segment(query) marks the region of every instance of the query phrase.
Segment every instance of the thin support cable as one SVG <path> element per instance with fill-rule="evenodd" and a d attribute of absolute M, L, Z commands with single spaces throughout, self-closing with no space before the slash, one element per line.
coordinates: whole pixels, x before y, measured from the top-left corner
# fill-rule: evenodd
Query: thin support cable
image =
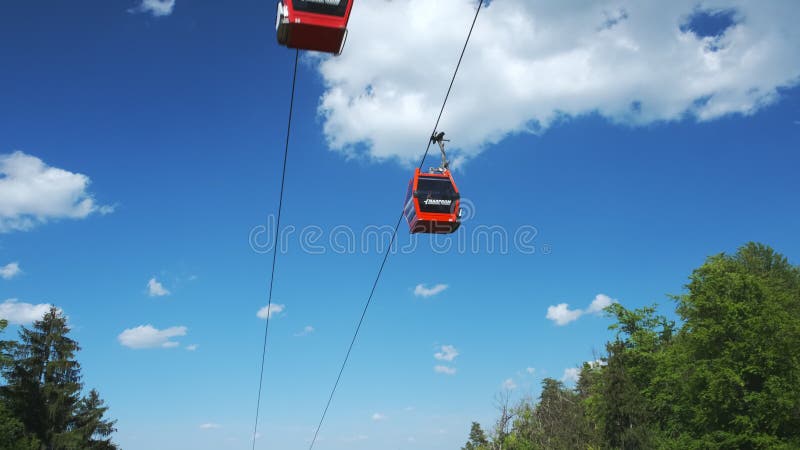
<path fill-rule="evenodd" d="M 313 449 L 319 433 L 348 360 L 373 297 L 397 234 L 403 215 L 402 210 L 396 223 L 393 233 L 368 297 L 363 309 L 355 331 L 336 379 L 309 447 L 309 450 Z M 458 61 L 445 96 L 444 100 L 432 132 L 428 137 L 428 143 L 424 154 L 420 162 L 419 167 L 421 169 L 428 154 L 432 142 L 430 136 L 434 134 L 438 126 L 441 119 L 459 69 L 483 4 L 483 0 L 479 0 L 479 3 Z"/>
<path fill-rule="evenodd" d="M 437 130 L 452 89 L 466 50 L 475 26 L 479 14 L 482 8 L 483 0 L 479 0 L 478 8 L 477 8 L 467 36 L 449 85 L 441 108 L 433 129 L 428 138 L 428 143 L 424 154 L 418 168 L 421 169 L 428 154 L 432 142 L 430 138 Z"/>
<path fill-rule="evenodd" d="M 264 334 L 257 402 L 252 440 L 252 448 L 255 450 L 262 391 L 269 328 L 273 290 L 278 250 L 280 241 L 279 237 L 283 199 L 285 184 L 287 163 L 289 147 L 292 116 L 299 55 L 299 50 L 296 50 L 292 82 L 289 112 L 286 135 L 279 199 L 275 229 L 275 241 L 273 251 L 272 265 L 269 285 Z"/>

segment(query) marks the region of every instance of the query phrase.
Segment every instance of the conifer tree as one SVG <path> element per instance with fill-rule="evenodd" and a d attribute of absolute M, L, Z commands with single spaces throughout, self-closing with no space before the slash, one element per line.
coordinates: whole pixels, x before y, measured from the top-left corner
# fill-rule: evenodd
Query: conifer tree
<path fill-rule="evenodd" d="M 83 400 L 80 395 L 83 386 L 81 382 L 80 365 L 75 359 L 75 353 L 80 349 L 77 342 L 68 337 L 70 330 L 63 312 L 52 306 L 40 321 L 35 321 L 31 329 L 22 327 L 19 333 L 19 342 L 14 344 L 11 353 L 11 360 L 4 365 L 3 372 L 7 385 L 0 387 L 0 397 L 8 410 L 24 427 L 26 433 L 42 442 L 43 447 L 49 450 L 88 449 L 116 449 L 109 437 L 114 430 L 113 423 L 103 419 L 106 409 L 94 390 Z"/>
<path fill-rule="evenodd" d="M 483 450 L 488 449 L 488 445 L 489 443 L 486 436 L 479 423 L 475 422 L 472 422 L 471 428 L 469 436 L 469 440 L 461 450 Z"/>

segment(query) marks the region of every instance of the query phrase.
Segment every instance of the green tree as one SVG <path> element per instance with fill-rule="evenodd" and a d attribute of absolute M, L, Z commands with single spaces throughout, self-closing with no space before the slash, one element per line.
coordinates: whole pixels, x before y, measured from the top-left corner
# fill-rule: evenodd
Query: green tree
<path fill-rule="evenodd" d="M 545 378 L 542 383 L 542 390 L 538 404 L 533 411 L 534 420 L 538 427 L 538 432 L 533 434 L 534 443 L 538 448 L 563 449 L 585 448 L 587 441 L 587 428 L 585 420 L 584 406 L 578 394 L 575 390 L 567 388 L 561 382 L 551 378 Z"/>
<path fill-rule="evenodd" d="M 3 401 L 0 400 L 0 450 L 39 450 L 40 444 L 36 438 L 26 433 L 24 424 L 14 416 L 6 407 Z"/>
<path fill-rule="evenodd" d="M 761 244 L 749 243 L 732 255 L 721 254 L 711 257 L 691 275 L 687 294 L 677 297 L 677 310 L 684 322 L 675 344 L 669 351 L 659 381 L 658 405 L 668 418 L 666 428 L 685 448 L 800 448 L 800 270 L 770 248 Z"/>
<path fill-rule="evenodd" d="M 11 341 L 0 340 L 0 370 L 5 369 L 12 361 L 11 352 L 14 347 L 15 343 Z M 0 319 L 0 334 L 2 334 L 6 328 L 8 324 L 7 320 L 3 319 Z"/>
<path fill-rule="evenodd" d="M 659 354 L 672 343 L 675 326 L 674 322 L 656 314 L 656 306 L 651 306 L 630 310 L 616 303 L 606 308 L 607 313 L 617 319 L 609 328 L 618 332 L 615 340 L 606 344 L 608 357 L 590 403 L 593 409 L 592 413 L 605 445 L 611 448 L 629 449 L 654 447 L 659 434 L 658 419 L 654 414 L 649 388 L 659 369 Z"/>
<path fill-rule="evenodd" d="M 500 443 L 508 450 L 564 448 L 621 449 L 800 449 L 800 269 L 766 246 L 749 242 L 733 255 L 721 254 L 711 257 L 691 274 L 686 294 L 675 297 L 681 326 L 656 313 L 655 306 L 629 310 L 616 303 L 605 309 L 616 321 L 609 328 L 618 332 L 606 346 L 607 356 L 600 364 L 584 364 L 575 390 L 568 389 L 555 380 L 545 379 L 539 403 L 524 402 L 512 412 L 515 419 L 511 430 Z"/>
<path fill-rule="evenodd" d="M 105 409 L 94 390 L 86 399 L 81 399 L 80 394 L 82 387 L 79 364 L 74 358 L 79 348 L 78 344 L 67 336 L 70 330 L 62 313 L 53 307 L 44 316 L 42 320 L 34 322 L 32 329 L 22 327 L 19 334 L 20 341 L 14 345 L 10 363 L 6 364 L 3 373 L 8 383 L 0 389 L 0 396 L 8 409 L 24 426 L 26 432 L 36 437 L 49 450 L 61 450 L 103 448 L 115 448 L 107 438 L 113 431 L 113 423 L 103 419 Z M 103 447 L 103 441 L 111 446 Z"/>
<path fill-rule="evenodd" d="M 487 450 L 489 443 L 487 438 L 479 423 L 475 422 L 472 422 L 471 428 L 468 441 L 462 448 L 462 450 Z"/>
<path fill-rule="evenodd" d="M 76 411 L 76 423 L 75 430 L 81 443 L 86 443 L 85 449 L 90 450 L 112 450 L 117 448 L 111 441 L 111 436 L 116 430 L 114 427 L 115 421 L 108 421 L 103 418 L 108 409 L 96 390 L 92 389 L 87 397 L 82 399 Z"/>
<path fill-rule="evenodd" d="M 26 433 L 24 424 L 13 415 L 7 408 L 4 400 L 0 397 L 0 450 L 37 450 L 39 447 L 39 442 L 34 438 Z M 0 368 L 6 367 L 12 360 L 9 353 L 14 343 L 10 341 L 0 341 Z M 2 333 L 7 326 L 7 321 L 0 318 L 0 333 Z"/>
<path fill-rule="evenodd" d="M 510 430 L 506 433 L 496 435 L 490 448 L 508 450 L 561 449 L 587 448 L 592 444 L 583 402 L 578 391 L 565 387 L 562 382 L 546 377 L 542 383 L 542 391 L 537 404 L 529 399 L 523 399 L 506 415 L 512 419 Z"/>

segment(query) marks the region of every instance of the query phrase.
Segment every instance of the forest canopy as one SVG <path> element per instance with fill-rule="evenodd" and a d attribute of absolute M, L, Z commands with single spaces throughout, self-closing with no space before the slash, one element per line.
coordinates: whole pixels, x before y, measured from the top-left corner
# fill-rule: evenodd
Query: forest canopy
<path fill-rule="evenodd" d="M 605 356 L 597 363 L 584 363 L 575 387 L 568 387 L 556 379 L 544 378 L 538 400 L 524 399 L 515 406 L 501 408 L 501 415 L 487 436 L 478 423 L 473 423 L 464 450 L 603 449 L 800 449 L 800 269 L 768 246 L 749 242 L 732 255 L 720 254 L 710 257 L 690 275 L 685 294 L 672 297 L 680 325 L 658 313 L 656 305 L 630 310 L 615 302 L 604 310 L 615 321 L 610 327 L 617 336 L 605 345 Z"/>

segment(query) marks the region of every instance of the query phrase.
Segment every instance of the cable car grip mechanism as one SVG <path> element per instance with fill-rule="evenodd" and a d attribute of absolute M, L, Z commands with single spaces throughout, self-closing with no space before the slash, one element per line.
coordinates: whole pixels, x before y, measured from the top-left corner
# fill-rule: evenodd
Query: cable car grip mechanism
<path fill-rule="evenodd" d="M 434 132 L 431 137 L 431 142 L 438 144 L 441 152 L 442 158 L 441 166 L 437 168 L 430 168 L 430 172 L 442 173 L 446 172 L 449 168 L 449 162 L 447 159 L 444 144 L 444 142 L 449 142 L 449 139 L 444 139 L 445 132 L 440 132 L 438 133 Z"/>

